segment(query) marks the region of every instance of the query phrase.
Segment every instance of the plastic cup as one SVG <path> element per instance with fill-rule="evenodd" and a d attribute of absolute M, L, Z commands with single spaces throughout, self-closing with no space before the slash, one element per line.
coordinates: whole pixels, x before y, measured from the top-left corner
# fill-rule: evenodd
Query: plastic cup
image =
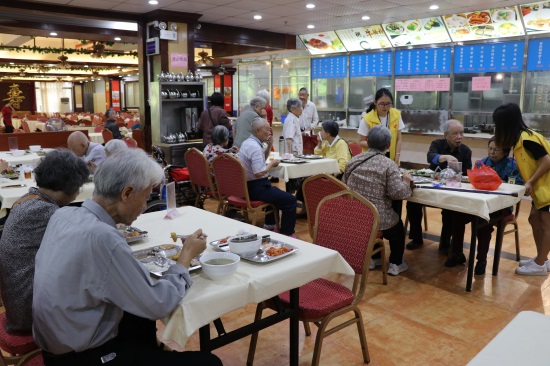
<path fill-rule="evenodd" d="M 24 171 L 24 175 L 25 179 L 31 179 L 32 177 L 32 171 L 29 169 L 25 169 Z"/>

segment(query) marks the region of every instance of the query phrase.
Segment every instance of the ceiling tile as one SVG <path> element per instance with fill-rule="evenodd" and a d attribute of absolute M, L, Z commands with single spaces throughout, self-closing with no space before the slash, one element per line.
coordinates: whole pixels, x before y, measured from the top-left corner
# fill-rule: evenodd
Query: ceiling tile
<path fill-rule="evenodd" d="M 150 6 L 150 5 L 125 4 L 119 4 L 110 9 L 110 10 L 117 11 L 126 12 L 143 13 L 151 11 Z"/>
<path fill-rule="evenodd" d="M 191 13 L 200 13 L 204 12 L 209 9 L 216 7 L 215 5 L 203 3 L 203 2 L 180 1 L 175 4 L 164 7 L 162 9 L 182 12 Z"/>
<path fill-rule="evenodd" d="M 67 4 L 71 2 L 73 0 L 36 0 L 33 2 L 42 2 L 56 4 Z"/>
<path fill-rule="evenodd" d="M 224 15 L 227 17 L 232 17 L 243 13 L 243 9 L 237 9 L 225 6 L 221 7 L 215 7 L 207 11 L 211 14 L 217 14 Z"/>
<path fill-rule="evenodd" d="M 260 1 L 244 0 L 241 0 L 233 2 L 229 5 L 233 8 L 242 9 L 247 12 L 258 11 L 266 8 L 270 8 L 273 7 L 273 4 L 267 3 Z"/>
<path fill-rule="evenodd" d="M 147 7 L 151 11 L 158 8 L 162 8 L 181 2 L 181 0 L 160 0 L 158 5 L 154 5 L 148 4 L 148 0 L 128 0 L 124 1 L 115 1 L 119 3 L 141 5 Z M 115 2 L 114 0 L 113 3 Z"/>
<path fill-rule="evenodd" d="M 119 4 L 118 3 L 113 1 L 97 0 L 89 1 L 91 0 L 72 0 L 69 5 L 74 6 L 82 7 L 83 8 L 104 9 L 111 9 L 115 6 Z"/>

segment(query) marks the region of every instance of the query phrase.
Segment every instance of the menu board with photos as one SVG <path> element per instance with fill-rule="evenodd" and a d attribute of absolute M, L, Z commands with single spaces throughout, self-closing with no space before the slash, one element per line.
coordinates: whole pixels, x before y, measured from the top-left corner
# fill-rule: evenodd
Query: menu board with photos
<path fill-rule="evenodd" d="M 301 35 L 299 36 L 305 46 L 312 55 L 329 54 L 331 53 L 346 52 L 346 50 L 338 37 L 334 31 L 329 31 L 325 32 L 312 34 Z"/>
<path fill-rule="evenodd" d="M 343 78 L 347 77 L 347 56 L 333 56 L 333 57 L 311 58 L 311 79 L 330 78 Z"/>
<path fill-rule="evenodd" d="M 441 48 L 437 48 L 410 50 L 404 50 L 396 51 L 395 56 L 395 75 L 412 75 L 435 74 L 450 74 L 450 63 L 451 47 L 443 47 Z"/>
<path fill-rule="evenodd" d="M 446 30 L 441 17 L 432 17 L 430 18 L 416 19 L 398 22 L 383 24 L 382 26 L 393 46 L 396 47 L 410 45 L 432 44 L 437 43 L 452 42 Z"/>
<path fill-rule="evenodd" d="M 543 2 L 539 2 L 521 5 L 520 8 L 527 34 L 531 34 L 542 33 L 550 32 L 550 1 L 545 1 Z"/>
<path fill-rule="evenodd" d="M 468 45 L 455 47 L 454 60 L 454 73 L 460 73 L 498 72 L 513 72 L 522 71 L 524 48 L 524 41 L 512 42 Z"/>
<path fill-rule="evenodd" d="M 450 15 L 445 15 L 443 18 L 448 28 L 452 40 L 456 42 L 461 41 L 478 40 L 498 38 L 520 36 L 525 34 L 523 26 L 519 17 L 519 13 L 516 6 L 510 6 L 479 11 L 462 13 Z"/>
<path fill-rule="evenodd" d="M 377 53 L 362 54 L 350 55 L 350 77 L 377 76 L 392 76 L 392 52 L 375 52 Z"/>
<path fill-rule="evenodd" d="M 381 26 L 382 25 L 373 25 L 364 27 L 340 30 L 336 30 L 337 34 L 344 46 L 349 51 L 357 51 L 392 47 L 386 36 Z"/>
<path fill-rule="evenodd" d="M 527 71 L 550 70 L 550 39 L 533 39 L 529 41 L 528 57 L 527 64 Z"/>

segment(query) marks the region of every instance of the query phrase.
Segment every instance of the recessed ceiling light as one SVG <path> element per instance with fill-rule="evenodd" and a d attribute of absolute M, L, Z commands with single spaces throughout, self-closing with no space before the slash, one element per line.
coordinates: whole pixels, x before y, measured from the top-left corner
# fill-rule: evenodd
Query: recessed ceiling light
<path fill-rule="evenodd" d="M 435 10 L 439 9 L 439 6 L 437 5 L 432 5 L 428 8 L 431 10 Z"/>
<path fill-rule="evenodd" d="M 149 0 L 149 4 L 152 5 L 157 5 L 158 3 L 158 1 L 156 0 Z"/>
<path fill-rule="evenodd" d="M 50 36 L 56 36 L 59 35 L 55 32 L 52 32 L 51 31 Z"/>
<path fill-rule="evenodd" d="M 117 66 L 117 68 L 121 68 L 121 66 Z"/>
<path fill-rule="evenodd" d="M 14 65 L 14 62 L 9 62 L 10 65 Z"/>
<path fill-rule="evenodd" d="M 360 19 L 364 20 L 368 20 L 371 18 L 368 16 L 362 16 L 362 18 Z"/>
<path fill-rule="evenodd" d="M 89 66 L 88 65 L 84 65 L 84 68 L 88 68 Z"/>
<path fill-rule="evenodd" d="M 261 20 L 262 18 L 262 16 L 260 15 L 254 15 L 254 19 L 257 20 Z"/>
<path fill-rule="evenodd" d="M 121 38 L 119 37 L 115 37 L 114 40 L 117 41 L 121 41 Z"/>
<path fill-rule="evenodd" d="M 306 5 L 306 8 L 311 9 L 315 8 L 315 4 L 310 3 Z"/>
<path fill-rule="evenodd" d="M 311 24 L 309 25 L 307 25 L 308 30 L 309 29 L 311 29 L 315 28 L 315 26 Z"/>

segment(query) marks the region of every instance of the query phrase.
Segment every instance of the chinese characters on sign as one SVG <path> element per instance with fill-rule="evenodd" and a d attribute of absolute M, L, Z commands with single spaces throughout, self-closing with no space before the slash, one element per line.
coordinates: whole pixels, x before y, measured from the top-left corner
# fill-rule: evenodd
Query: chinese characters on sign
<path fill-rule="evenodd" d="M 396 60 L 395 75 L 412 75 L 435 74 L 450 74 L 450 61 L 451 47 L 443 47 L 439 48 L 425 49 L 396 51 Z"/>
<path fill-rule="evenodd" d="M 179 53 L 171 53 L 170 58 L 170 62 L 172 67 L 188 67 L 188 58 L 187 54 Z"/>
<path fill-rule="evenodd" d="M 534 39 L 529 41 L 529 46 L 527 66 L 527 71 L 546 70 L 550 70 L 550 39 Z"/>
<path fill-rule="evenodd" d="M 472 85 L 471 87 L 472 91 L 479 91 L 490 90 L 491 88 L 491 76 L 484 76 L 482 77 L 472 77 Z"/>
<path fill-rule="evenodd" d="M 524 48 L 524 41 L 513 42 L 486 44 L 480 44 L 464 46 L 459 46 L 455 48 L 454 65 L 454 73 L 461 73 L 498 72 L 507 72 L 522 71 Z"/>
<path fill-rule="evenodd" d="M 343 78 L 347 77 L 347 56 L 334 56 L 336 57 L 331 57 L 315 58 L 311 59 L 311 75 L 312 79 L 329 78 Z"/>
<path fill-rule="evenodd" d="M 3 99 L 5 100 L 9 100 L 11 104 L 14 109 L 19 109 L 21 104 L 25 98 L 22 94 L 24 93 L 20 89 L 20 88 L 19 84 L 11 84 L 13 85 L 9 86 L 9 90 L 7 94 L 8 98 Z"/>
<path fill-rule="evenodd" d="M 392 76 L 392 52 L 385 52 L 383 53 L 376 53 L 352 55 L 350 57 L 350 77 L 375 76 Z"/>
<path fill-rule="evenodd" d="M 395 90 L 398 91 L 450 91 L 450 78 L 419 78 L 417 79 L 395 79 Z"/>

